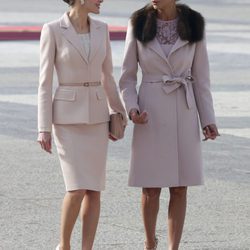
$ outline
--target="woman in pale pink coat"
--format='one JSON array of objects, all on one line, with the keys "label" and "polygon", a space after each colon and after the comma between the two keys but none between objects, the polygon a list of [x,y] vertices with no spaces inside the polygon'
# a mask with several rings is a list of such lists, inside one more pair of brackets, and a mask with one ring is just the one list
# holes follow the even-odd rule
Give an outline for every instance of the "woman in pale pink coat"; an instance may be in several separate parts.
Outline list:
[{"label": "woman in pale pink coat", "polygon": [[[155,234],[161,188],[169,186],[170,196],[168,215],[168,233],[169,239],[168,246],[170,250],[178,249],[183,229],[186,207],[187,186],[203,185],[203,178],[199,121],[200,121],[205,139],[214,139],[219,135],[215,123],[215,118],[212,98],[210,90],[209,67],[204,30],[204,19],[199,13],[191,9],[187,5],[176,4],[175,0],[152,0],[152,3],[137,11],[133,14],[128,26],[125,49],[125,54],[120,82],[120,89],[126,106],[127,112],[135,125],[133,134],[131,163],[129,179],[129,186],[142,187],[142,210],[146,237],[145,249],[156,249],[157,241]],[[138,63],[142,72],[142,79],[138,94],[136,90]]]},{"label": "woman in pale pink coat", "polygon": [[[42,30],[40,46],[41,50],[40,59],[40,81],[38,95],[38,127],[39,133],[38,140],[44,150],[51,153],[51,132],[53,123],[53,132],[63,174],[66,190],[62,208],[61,223],[60,245],[58,245],[57,250],[70,250],[70,237],[79,212],[82,219],[82,250],[91,250],[97,228],[100,211],[100,193],[105,187],[106,163],[108,139],[115,140],[109,133],[108,125],[109,119],[109,106],[113,112],[122,113],[125,126],[126,122],[126,113],[119,97],[118,91],[112,73],[113,69],[108,27],[105,23],[96,20],[88,16],[89,12],[98,14],[102,0],[63,0],[71,6],[70,11],[66,13],[59,19],[44,25]],[[55,66],[59,85],[56,89],[54,97],[52,97],[53,70]]]}]

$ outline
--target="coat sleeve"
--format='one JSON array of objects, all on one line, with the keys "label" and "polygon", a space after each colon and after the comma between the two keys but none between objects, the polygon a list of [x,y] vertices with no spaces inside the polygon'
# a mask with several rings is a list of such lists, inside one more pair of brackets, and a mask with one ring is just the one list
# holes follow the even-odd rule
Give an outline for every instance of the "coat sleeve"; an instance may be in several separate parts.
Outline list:
[{"label": "coat sleeve", "polygon": [[56,50],[54,34],[53,33],[50,26],[47,24],[45,24],[41,32],[40,45],[40,72],[39,77],[38,100],[38,132],[51,132],[52,128],[52,90],[53,76],[55,56]]},{"label": "coat sleeve", "polygon": [[136,109],[140,111],[138,103],[138,96],[136,88],[137,82],[138,61],[137,42],[135,38],[134,39],[133,28],[131,22],[132,21],[129,21],[127,31],[125,44],[125,48],[121,77],[119,83],[119,85],[123,100],[127,111],[128,115],[131,109]]},{"label": "coat sleeve", "polygon": [[126,112],[121,100],[113,75],[113,68],[112,57],[110,41],[108,26],[107,24],[106,29],[106,33],[107,31],[106,38],[106,56],[103,63],[102,68],[102,81],[108,100],[109,105],[112,111],[122,114],[124,122],[124,126],[125,124],[126,126],[127,122]]},{"label": "coat sleeve", "polygon": [[213,105],[213,101],[211,92],[210,87],[210,73],[208,56],[206,44],[206,40],[205,38],[201,41],[197,42],[195,52],[192,68],[192,75],[194,79],[194,83],[193,86],[196,103],[202,128],[208,125],[216,123],[215,119],[215,115]]}]

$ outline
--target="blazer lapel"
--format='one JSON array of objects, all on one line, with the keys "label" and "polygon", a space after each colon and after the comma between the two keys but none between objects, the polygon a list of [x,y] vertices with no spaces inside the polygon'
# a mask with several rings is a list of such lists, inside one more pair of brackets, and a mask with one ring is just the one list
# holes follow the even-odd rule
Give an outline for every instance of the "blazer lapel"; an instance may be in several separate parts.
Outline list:
[{"label": "blazer lapel", "polygon": [[79,53],[86,63],[88,63],[88,58],[85,52],[82,43],[81,45],[81,41],[78,36],[72,24],[71,23],[67,13],[65,13],[61,19],[60,24],[62,31],[63,36],[68,40]]},{"label": "blazer lapel", "polygon": [[105,37],[101,32],[102,30],[100,24],[91,18],[89,18],[90,22],[90,49],[89,62],[91,62],[94,57],[95,56],[97,51],[101,44],[102,43],[106,41],[103,41],[103,37]]}]

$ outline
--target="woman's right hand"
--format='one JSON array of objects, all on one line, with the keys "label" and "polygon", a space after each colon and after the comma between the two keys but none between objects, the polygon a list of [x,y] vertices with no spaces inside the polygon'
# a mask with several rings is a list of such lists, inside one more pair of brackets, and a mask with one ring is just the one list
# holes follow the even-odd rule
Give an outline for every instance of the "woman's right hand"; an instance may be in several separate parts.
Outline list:
[{"label": "woman's right hand", "polygon": [[139,124],[146,124],[148,121],[148,113],[145,111],[141,112],[143,113],[138,113],[140,112],[136,109],[132,109],[129,113],[129,115],[131,119],[134,122],[132,123]]},{"label": "woman's right hand", "polygon": [[51,139],[51,133],[49,132],[40,132],[38,136],[38,139],[37,140],[40,144],[42,149],[51,154],[52,153],[51,148],[52,150]]}]

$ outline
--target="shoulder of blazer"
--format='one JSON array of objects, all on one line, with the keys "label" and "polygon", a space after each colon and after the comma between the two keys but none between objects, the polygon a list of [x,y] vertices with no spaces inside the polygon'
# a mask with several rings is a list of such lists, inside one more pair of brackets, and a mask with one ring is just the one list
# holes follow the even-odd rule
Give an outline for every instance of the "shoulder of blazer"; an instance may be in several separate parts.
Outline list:
[{"label": "shoulder of blazer", "polygon": [[[67,12],[65,12],[62,17],[57,20],[53,21],[47,24],[53,26],[58,26],[58,25],[62,28],[67,28],[72,25],[71,24],[69,18],[67,14]],[[108,25],[107,24],[101,21],[95,19],[91,17],[89,17],[89,19],[91,23],[91,25],[95,28],[99,29],[100,28],[104,28]]]},{"label": "shoulder of blazer", "polygon": [[60,25],[61,19],[62,18],[60,18],[46,23],[43,24],[46,25],[53,29],[54,28]]},{"label": "shoulder of blazer", "polygon": [[53,33],[51,34],[55,34],[55,30],[59,28],[60,26],[60,22],[61,18],[59,19],[45,23],[44,22],[43,28],[44,30],[44,27],[50,28],[48,29]]}]

